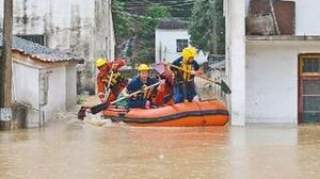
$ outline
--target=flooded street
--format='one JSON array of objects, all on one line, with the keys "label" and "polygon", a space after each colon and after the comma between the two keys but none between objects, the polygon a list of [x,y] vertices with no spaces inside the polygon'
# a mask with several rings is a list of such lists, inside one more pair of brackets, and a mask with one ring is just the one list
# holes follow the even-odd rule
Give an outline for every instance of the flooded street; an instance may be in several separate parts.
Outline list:
[{"label": "flooded street", "polygon": [[7,179],[19,178],[23,179],[30,178],[49,179],[53,178],[66,179],[74,178],[79,179],[134,178],[236,178],[267,178],[318,178],[320,165],[320,126],[281,127],[277,126],[252,126],[245,128],[224,127],[212,128],[145,128],[129,127],[123,124],[106,127],[99,127],[73,119],[52,122],[47,128],[41,129],[20,130],[11,132],[0,132],[0,178]]}]

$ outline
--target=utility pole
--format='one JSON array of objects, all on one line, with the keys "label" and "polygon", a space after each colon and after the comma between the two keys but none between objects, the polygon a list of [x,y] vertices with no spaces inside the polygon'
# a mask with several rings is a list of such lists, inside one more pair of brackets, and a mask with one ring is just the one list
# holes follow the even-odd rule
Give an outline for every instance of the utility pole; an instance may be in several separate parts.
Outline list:
[{"label": "utility pole", "polygon": [[10,123],[12,119],[12,113],[11,109],[12,101],[12,56],[11,52],[12,44],[12,37],[13,15],[13,0],[4,0],[4,8],[3,31],[3,49],[2,54],[0,75],[1,79],[0,84],[1,82],[0,91],[0,121],[4,121],[5,122]]}]

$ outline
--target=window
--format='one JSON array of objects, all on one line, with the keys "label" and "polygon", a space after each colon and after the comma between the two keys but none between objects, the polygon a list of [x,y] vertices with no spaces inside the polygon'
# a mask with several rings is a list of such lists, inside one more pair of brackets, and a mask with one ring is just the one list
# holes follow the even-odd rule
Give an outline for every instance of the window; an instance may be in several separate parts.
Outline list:
[{"label": "window", "polygon": [[188,47],[188,39],[178,39],[176,40],[177,44],[177,52],[182,52],[182,50],[186,47]]},{"label": "window", "polygon": [[320,122],[320,54],[304,54],[299,57],[300,61],[299,86],[299,122]]},{"label": "window", "polygon": [[312,57],[314,58],[310,57],[309,58],[305,58],[303,62],[303,72],[306,73],[319,73],[320,71],[320,59],[318,58]]},{"label": "window", "polygon": [[303,106],[303,121],[306,122],[320,122],[320,80],[313,80],[309,79],[311,80],[305,80],[301,83],[303,83],[303,90],[302,97],[303,97],[301,102]]},{"label": "window", "polygon": [[47,42],[45,36],[46,35],[15,35],[26,40],[28,40],[41,45],[46,46],[47,46]]}]

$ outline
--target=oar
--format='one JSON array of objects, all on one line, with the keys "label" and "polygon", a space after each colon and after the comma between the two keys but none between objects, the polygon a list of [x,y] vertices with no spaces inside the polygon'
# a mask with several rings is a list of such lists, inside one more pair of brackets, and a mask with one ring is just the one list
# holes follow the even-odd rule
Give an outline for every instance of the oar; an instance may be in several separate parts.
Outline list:
[{"label": "oar", "polygon": [[[111,88],[110,88],[113,75],[113,72],[114,62],[111,67],[111,74],[110,74],[107,86],[107,91],[105,97],[105,99],[106,101],[96,106],[98,106],[104,104],[108,104],[109,102],[108,98],[109,98],[111,92]],[[82,106],[79,111],[78,114],[78,119],[83,120],[83,119],[86,115],[86,111],[88,110],[92,111],[93,110],[89,107],[86,107]],[[99,109],[94,109],[97,110]]]},{"label": "oar", "polygon": [[[225,93],[227,94],[231,94],[231,90],[229,86],[223,81],[225,80],[221,80],[221,82],[215,81],[203,76],[196,76],[198,77],[205,80],[210,82],[213,83],[214,83],[221,86],[221,90]],[[166,63],[168,65],[179,70],[183,71],[187,73],[191,73],[192,72],[187,70],[172,64]]]},{"label": "oar", "polygon": [[113,69],[115,63],[112,63],[111,69],[111,73],[109,77],[108,85],[107,86],[107,90],[105,98],[107,101],[109,97],[111,92],[111,87],[110,89],[112,79],[113,77],[114,72]]},{"label": "oar", "polygon": [[154,87],[159,85],[161,83],[160,82],[156,83],[146,87],[145,88],[134,92],[126,96],[124,96],[110,103],[109,101],[104,102],[95,106],[86,108],[87,107],[81,107],[80,111],[78,113],[78,119],[81,120],[86,116],[86,112],[87,112],[89,108],[89,110],[92,114],[96,114],[100,112],[101,111],[105,110],[109,105],[112,105],[123,100],[138,94],[143,92],[149,89],[154,88]]}]

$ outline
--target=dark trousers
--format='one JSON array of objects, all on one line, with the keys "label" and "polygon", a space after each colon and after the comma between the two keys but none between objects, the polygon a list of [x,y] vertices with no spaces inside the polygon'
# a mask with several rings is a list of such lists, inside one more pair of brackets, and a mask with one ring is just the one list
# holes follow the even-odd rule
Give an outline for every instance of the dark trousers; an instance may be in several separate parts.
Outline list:
[{"label": "dark trousers", "polygon": [[184,82],[177,82],[174,87],[173,90],[173,96],[175,103],[180,103],[184,102],[185,99],[191,102],[196,95],[195,85],[193,79],[192,81]]}]

